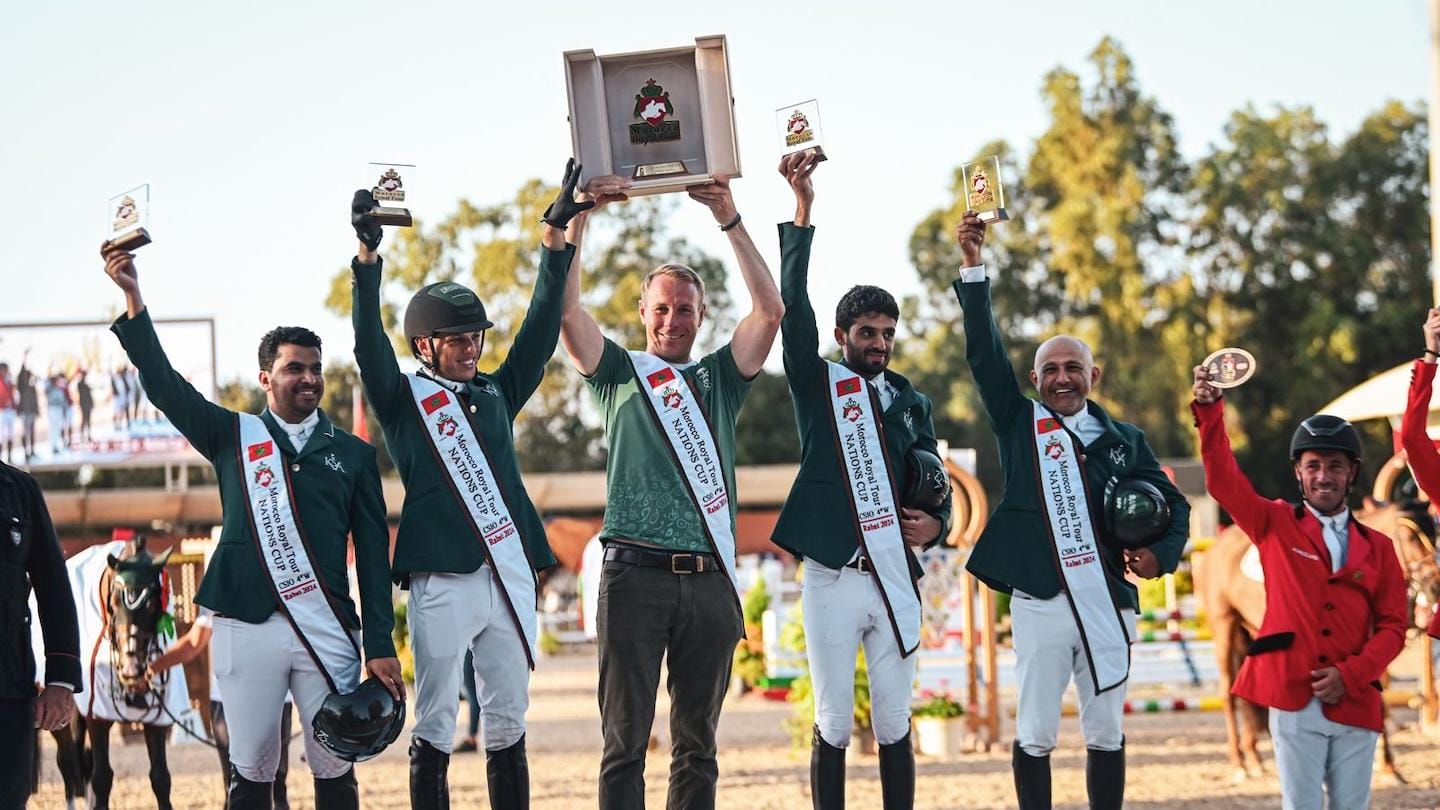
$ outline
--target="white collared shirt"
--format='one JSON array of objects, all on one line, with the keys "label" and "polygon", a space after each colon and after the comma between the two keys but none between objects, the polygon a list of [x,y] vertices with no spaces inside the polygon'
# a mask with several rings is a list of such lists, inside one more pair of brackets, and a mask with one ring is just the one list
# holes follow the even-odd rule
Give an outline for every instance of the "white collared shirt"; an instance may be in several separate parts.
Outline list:
[{"label": "white collared shirt", "polygon": [[313,432],[318,423],[319,414],[318,409],[313,411],[298,424],[291,424],[271,412],[272,417],[289,437],[296,453],[301,452],[309,437]]},{"label": "white collared shirt", "polygon": [[895,387],[886,380],[883,371],[872,377],[868,378],[869,384],[876,389],[881,406],[882,413],[888,410],[894,399],[896,392]]},{"label": "white collared shirt", "polygon": [[1332,516],[1323,515],[1306,502],[1305,506],[1322,524],[1322,533],[1330,558],[1332,574],[1344,566],[1348,549],[1348,528],[1350,517],[1350,511],[1347,506]]},{"label": "white collared shirt", "polygon": [[981,264],[975,266],[960,268],[960,279],[962,283],[979,283],[987,280],[985,265]]},{"label": "white collared shirt", "polygon": [[1061,417],[1061,420],[1069,430],[1075,434],[1081,441],[1082,446],[1088,446],[1105,433],[1103,422],[1090,413],[1088,406],[1075,414]]}]

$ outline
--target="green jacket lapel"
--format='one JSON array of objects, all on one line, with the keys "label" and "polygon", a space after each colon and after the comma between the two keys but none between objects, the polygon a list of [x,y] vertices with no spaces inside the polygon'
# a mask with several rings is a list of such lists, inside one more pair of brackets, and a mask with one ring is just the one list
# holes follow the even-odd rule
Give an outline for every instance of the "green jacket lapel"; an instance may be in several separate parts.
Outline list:
[{"label": "green jacket lapel", "polygon": [[335,427],[322,410],[318,412],[319,420],[306,441],[303,448],[296,456],[297,461],[330,447],[335,437]]}]

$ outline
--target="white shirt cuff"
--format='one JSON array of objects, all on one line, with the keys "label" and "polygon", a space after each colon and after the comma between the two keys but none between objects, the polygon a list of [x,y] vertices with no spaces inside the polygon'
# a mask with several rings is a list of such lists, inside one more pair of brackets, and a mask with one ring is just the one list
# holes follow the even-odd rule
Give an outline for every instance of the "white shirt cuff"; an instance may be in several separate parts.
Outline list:
[{"label": "white shirt cuff", "polygon": [[983,282],[987,280],[985,265],[981,264],[970,267],[962,267],[960,270],[960,280],[964,283],[976,283]]},{"label": "white shirt cuff", "polygon": [[46,687],[50,686],[63,687],[73,693],[76,691],[76,687],[70,683],[59,681],[48,681]]}]

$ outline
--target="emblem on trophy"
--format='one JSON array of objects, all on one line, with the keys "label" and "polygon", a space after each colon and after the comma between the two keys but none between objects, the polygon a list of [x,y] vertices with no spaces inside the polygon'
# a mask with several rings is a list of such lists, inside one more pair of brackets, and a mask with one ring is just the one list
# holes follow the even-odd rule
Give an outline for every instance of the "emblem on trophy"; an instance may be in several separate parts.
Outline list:
[{"label": "emblem on trophy", "polygon": [[644,144],[677,141],[682,138],[679,120],[666,120],[675,113],[668,92],[651,77],[635,97],[633,117],[642,119],[644,123],[635,123],[630,125],[630,143],[635,144]]},{"label": "emblem on trophy", "polygon": [[135,250],[153,241],[147,231],[149,214],[149,185],[142,185],[109,199],[107,206],[106,232],[108,241],[113,246],[127,250]]},{"label": "emblem on trophy", "polygon": [[822,145],[821,124],[817,99],[803,102],[776,110],[777,122],[780,133],[781,154],[787,155],[802,151],[812,153],[816,162],[826,160],[825,150]]},{"label": "emblem on trophy", "polygon": [[407,175],[412,175],[415,165],[392,163],[367,163],[370,172],[381,171],[372,188],[371,192],[378,205],[370,213],[378,224],[406,227],[413,226],[413,218],[409,209],[403,206],[407,200],[405,184],[399,169],[404,168]]},{"label": "emblem on trophy", "polygon": [[991,156],[969,163],[963,164],[964,186],[967,208],[976,212],[981,220],[988,223],[1009,220],[1009,215],[1006,209],[998,156]]}]

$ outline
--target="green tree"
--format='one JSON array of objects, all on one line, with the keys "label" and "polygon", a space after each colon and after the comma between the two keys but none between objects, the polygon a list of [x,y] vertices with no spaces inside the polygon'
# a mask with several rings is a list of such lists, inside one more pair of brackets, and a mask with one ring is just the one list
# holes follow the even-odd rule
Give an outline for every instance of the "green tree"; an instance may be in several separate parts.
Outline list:
[{"label": "green tree", "polygon": [[[1189,253],[1198,295],[1182,316],[1204,350],[1239,344],[1254,351],[1261,372],[1233,396],[1232,428],[1241,460],[1261,491],[1273,496],[1290,495],[1295,484],[1285,460],[1294,426],[1344,390],[1414,355],[1429,291],[1429,228],[1426,190],[1427,156],[1425,113],[1392,101],[1367,119],[1353,136],[1336,146],[1310,108],[1279,109],[1267,117],[1250,108],[1235,112],[1225,130],[1225,140],[1197,163],[1192,197],[1195,213]],[[1389,456],[1389,438],[1383,424],[1367,425],[1370,472]]]}]

